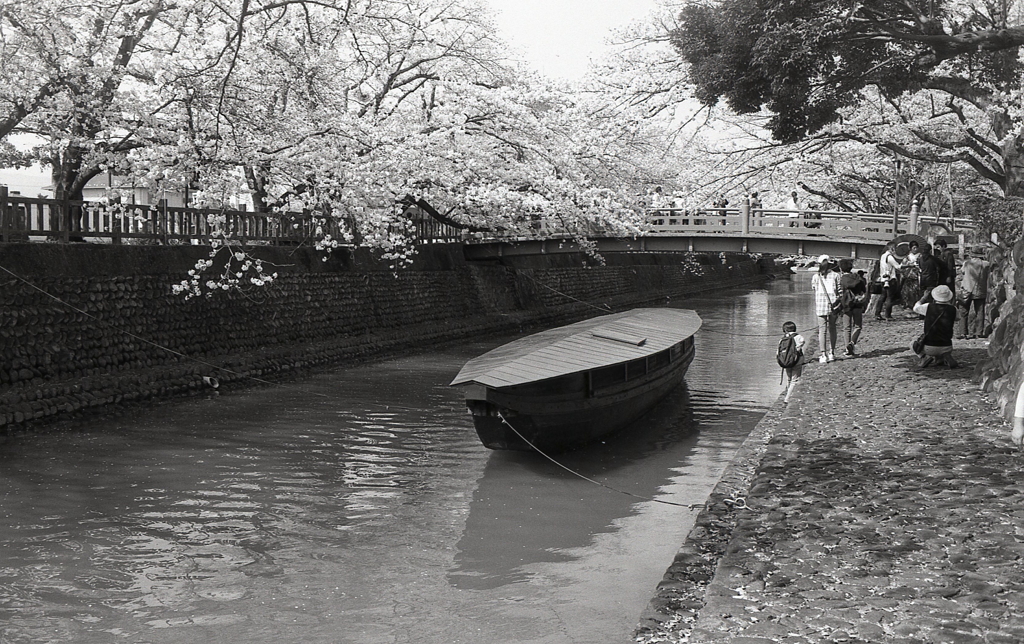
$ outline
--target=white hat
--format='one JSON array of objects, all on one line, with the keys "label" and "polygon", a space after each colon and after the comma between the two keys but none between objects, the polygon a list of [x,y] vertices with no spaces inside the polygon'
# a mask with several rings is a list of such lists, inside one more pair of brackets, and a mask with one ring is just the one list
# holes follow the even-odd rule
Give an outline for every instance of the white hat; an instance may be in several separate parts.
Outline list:
[{"label": "white hat", "polygon": [[831,261],[831,257],[826,254],[822,254],[824,255],[819,256],[818,261],[819,264],[823,264]]},{"label": "white hat", "polygon": [[951,289],[945,285],[940,285],[932,289],[931,294],[934,300],[938,303],[949,303],[953,298],[953,294]]}]

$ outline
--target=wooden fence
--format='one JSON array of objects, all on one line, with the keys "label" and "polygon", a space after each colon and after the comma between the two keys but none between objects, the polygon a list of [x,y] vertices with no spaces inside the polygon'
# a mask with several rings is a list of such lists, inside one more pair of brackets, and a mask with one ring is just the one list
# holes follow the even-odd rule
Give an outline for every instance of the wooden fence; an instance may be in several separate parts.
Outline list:
[{"label": "wooden fence", "polygon": [[[294,245],[314,242],[327,234],[338,241],[345,237],[337,220],[300,212],[270,213],[204,208],[171,207],[164,205],[108,204],[84,201],[63,201],[8,195],[5,187],[0,187],[0,242],[31,241],[69,242],[86,240],[109,243],[209,244],[213,238],[226,233],[234,243],[245,245]],[[416,237],[427,242],[456,241],[463,239],[462,231],[425,216],[410,216]]]}]

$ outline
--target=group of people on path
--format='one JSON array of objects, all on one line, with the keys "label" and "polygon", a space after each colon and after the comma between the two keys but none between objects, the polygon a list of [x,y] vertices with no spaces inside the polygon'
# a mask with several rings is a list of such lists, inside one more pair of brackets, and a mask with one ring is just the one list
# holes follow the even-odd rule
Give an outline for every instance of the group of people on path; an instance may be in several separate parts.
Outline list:
[{"label": "group of people on path", "polygon": [[[933,246],[926,243],[919,247],[913,241],[905,258],[900,263],[893,244],[887,246],[879,262],[880,281],[892,287],[884,286],[880,289],[885,293],[874,309],[876,319],[891,319],[891,307],[909,292],[929,302],[934,287],[946,286],[952,294],[952,300],[959,312],[958,323],[955,327],[955,338],[960,339],[972,339],[984,336],[988,325],[986,303],[991,262],[986,259],[986,249],[983,245],[972,248],[968,257],[958,269],[955,252],[949,249],[945,240],[938,239]],[[913,290],[905,289],[900,279],[900,271],[909,267],[916,269],[917,281]]]},{"label": "group of people on path", "polygon": [[[894,243],[887,245],[870,280],[865,278],[864,271],[855,271],[852,259],[841,259],[837,264],[828,254],[818,257],[819,270],[812,276],[811,286],[815,296],[815,314],[818,318],[819,362],[825,364],[835,361],[841,320],[844,344],[842,356],[848,358],[856,357],[857,345],[862,333],[864,313],[871,312],[877,321],[892,320],[892,308],[902,300],[901,268],[910,260],[919,268],[920,299],[910,307],[923,323],[923,331],[911,346],[919,358],[920,369],[937,363],[952,368],[960,366],[953,355],[953,338],[977,338],[984,332],[986,291],[989,267],[983,248],[975,248],[960,270],[962,277],[957,290],[957,270],[955,254],[943,239],[938,239],[933,250],[930,244],[913,245],[906,257],[899,257]],[[779,349],[779,362],[789,380],[784,400],[788,403],[790,396],[802,373],[803,355],[806,340],[798,334],[794,322],[785,322]],[[800,357],[791,365],[784,364],[783,350],[791,345]]]},{"label": "group of people on path", "polygon": [[825,363],[834,361],[838,334],[838,322],[841,317],[844,321],[845,357],[853,357],[863,328],[863,315],[870,300],[867,283],[861,272],[853,272],[853,259],[841,259],[837,266],[827,254],[818,258],[819,266],[818,272],[812,277],[811,285],[815,295],[815,313],[819,320],[819,346],[821,350],[819,361]]}]

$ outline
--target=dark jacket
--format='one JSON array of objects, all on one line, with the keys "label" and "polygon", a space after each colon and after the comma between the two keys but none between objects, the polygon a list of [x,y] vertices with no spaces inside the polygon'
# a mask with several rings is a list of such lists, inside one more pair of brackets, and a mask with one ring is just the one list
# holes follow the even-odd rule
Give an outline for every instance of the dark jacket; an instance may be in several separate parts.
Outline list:
[{"label": "dark jacket", "polygon": [[923,255],[918,259],[918,263],[920,270],[920,285],[923,290],[928,290],[940,284],[940,280],[943,268],[937,258],[932,255]]},{"label": "dark jacket", "polygon": [[938,259],[942,272],[940,278],[940,283],[945,284],[951,288],[954,288],[956,277],[956,256],[955,252],[947,248],[939,254]]}]

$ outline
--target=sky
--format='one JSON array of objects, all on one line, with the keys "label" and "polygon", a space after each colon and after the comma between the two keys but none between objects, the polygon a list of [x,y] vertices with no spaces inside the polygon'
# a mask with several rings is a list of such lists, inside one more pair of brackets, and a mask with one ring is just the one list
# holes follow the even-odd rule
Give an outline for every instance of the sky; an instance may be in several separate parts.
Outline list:
[{"label": "sky", "polygon": [[20,192],[23,197],[35,197],[44,192],[43,188],[49,186],[51,182],[49,173],[36,169],[19,170],[11,169],[0,169],[0,185],[7,185],[9,190]]},{"label": "sky", "polygon": [[[535,70],[551,77],[572,80],[580,79],[586,71],[590,59],[601,57],[605,39],[614,29],[646,17],[655,10],[657,0],[482,0],[493,8],[496,14],[495,18],[502,39],[521,52],[523,59]],[[36,170],[23,171],[0,169],[0,183],[27,196],[35,197],[50,183],[49,173]]]},{"label": "sky", "polygon": [[656,9],[656,0],[484,0],[497,12],[496,20],[503,39],[522,52],[525,59],[534,69],[551,77],[573,80],[580,78],[586,70],[589,58],[600,58],[604,40],[611,30],[647,16]]}]

